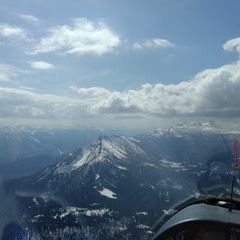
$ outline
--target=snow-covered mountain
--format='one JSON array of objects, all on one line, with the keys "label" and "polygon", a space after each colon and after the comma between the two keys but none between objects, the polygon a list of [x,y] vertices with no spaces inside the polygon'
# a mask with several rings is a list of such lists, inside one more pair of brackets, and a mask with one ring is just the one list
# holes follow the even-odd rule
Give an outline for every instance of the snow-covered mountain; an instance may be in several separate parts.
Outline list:
[{"label": "snow-covered mountain", "polygon": [[191,195],[198,193],[200,186],[205,192],[206,188],[202,177],[209,173],[209,159],[213,162],[211,156],[217,153],[224,154],[224,164],[228,164],[232,160],[228,143],[228,137],[217,133],[193,129],[178,128],[163,130],[157,130],[151,133],[136,137],[110,136],[101,137],[88,147],[84,149],[80,148],[66,155],[57,163],[31,176],[15,180],[8,181],[5,186],[11,192],[15,192],[19,200],[23,216],[28,224],[33,224],[45,239],[53,239],[49,234],[49,228],[55,237],[64,233],[73,234],[91,239],[92,235],[86,236],[90,232],[94,233],[98,238],[111,239],[138,239],[142,237],[146,239],[151,235],[151,226],[163,212],[167,213],[173,204]]},{"label": "snow-covered mountain", "polygon": [[0,127],[0,177],[6,178],[19,177],[31,174],[49,165],[57,162],[62,154],[74,150],[78,146],[87,146],[99,136],[102,134],[102,130],[98,129],[41,129],[22,127]]}]

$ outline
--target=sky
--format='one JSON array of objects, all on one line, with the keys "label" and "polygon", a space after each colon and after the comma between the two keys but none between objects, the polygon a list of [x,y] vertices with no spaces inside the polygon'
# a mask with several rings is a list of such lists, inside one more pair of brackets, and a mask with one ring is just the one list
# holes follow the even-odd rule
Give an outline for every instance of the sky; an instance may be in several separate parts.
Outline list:
[{"label": "sky", "polygon": [[152,0],[148,1],[124,0],[72,0],[66,1],[48,0],[1,0],[0,17],[0,124],[26,124],[62,126],[125,127],[155,128],[164,123],[184,119],[213,119],[217,121],[238,121],[240,113],[240,63],[239,59],[240,49],[240,2],[236,0]]}]

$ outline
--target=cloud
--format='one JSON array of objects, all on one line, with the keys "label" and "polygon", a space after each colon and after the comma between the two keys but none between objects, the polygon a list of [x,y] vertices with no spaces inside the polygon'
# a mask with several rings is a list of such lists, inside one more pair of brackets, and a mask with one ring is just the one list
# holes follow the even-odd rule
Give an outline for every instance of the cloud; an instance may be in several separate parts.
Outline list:
[{"label": "cloud", "polygon": [[240,37],[236,38],[235,38],[228,41],[223,45],[223,49],[227,51],[238,51],[236,52],[240,53]]},{"label": "cloud", "polygon": [[11,65],[5,64],[0,64],[0,82],[8,82],[12,80],[16,77],[17,73],[16,68]]},{"label": "cloud", "polygon": [[19,14],[18,16],[25,21],[30,24],[34,25],[38,25],[40,22],[40,20],[36,17],[32,15],[23,14]]},{"label": "cloud", "polygon": [[[123,92],[106,89],[97,87],[93,88],[75,88],[74,90],[79,93],[80,97],[87,93],[88,101],[92,103],[88,108],[89,112],[100,113],[111,113],[116,114],[129,113],[141,113],[149,116],[170,117],[205,117],[209,116],[214,117],[231,117],[240,116],[240,59],[235,62],[213,69],[207,69],[197,74],[194,78],[189,81],[185,81],[175,84],[164,84],[160,83],[156,84],[145,84],[137,89],[133,89]],[[225,50],[234,49],[238,51],[237,39],[227,41],[223,46]]]},{"label": "cloud", "polygon": [[83,97],[102,97],[107,96],[112,93],[111,91],[101,87],[82,88],[78,88],[74,86],[70,86],[70,89],[74,92],[76,92]]},{"label": "cloud", "polygon": [[70,117],[79,118],[79,114],[84,115],[85,110],[82,102],[71,98],[58,96],[49,94],[41,94],[28,90],[17,88],[0,87],[0,100],[1,104],[0,107],[1,117],[27,118],[47,119],[66,118],[72,118]]},{"label": "cloud", "polygon": [[113,51],[121,43],[119,36],[115,33],[105,24],[101,22],[93,22],[86,19],[75,19],[71,25],[63,25],[54,27],[50,29],[47,37],[41,39],[40,43],[35,47],[32,53],[34,54],[54,52],[62,54],[83,55],[89,54],[102,55]]},{"label": "cloud", "polygon": [[78,92],[81,98],[84,93],[88,93],[88,102],[91,103],[88,107],[89,112],[98,113],[110,113],[114,114],[133,113],[141,113],[148,116],[171,117],[205,117],[209,116],[216,117],[227,117],[240,116],[240,94],[240,60],[232,64],[225,65],[219,68],[213,69],[208,69],[199,73],[190,81],[181,82],[177,84],[145,84],[137,89],[132,89],[125,92],[111,91],[107,89],[97,88],[79,88]]},{"label": "cloud", "polygon": [[54,65],[53,64],[42,61],[32,61],[34,62],[30,62],[31,68],[39,70],[48,70],[54,68]]},{"label": "cloud", "polygon": [[14,26],[13,26],[6,24],[0,24],[0,36],[11,39],[23,40],[27,40],[28,38],[28,34],[26,30],[22,28]]},{"label": "cloud", "polygon": [[166,39],[159,38],[155,38],[153,39],[146,40],[142,42],[138,42],[134,43],[133,48],[136,49],[153,48],[171,48],[176,46],[173,43]]},{"label": "cloud", "polygon": [[[120,91],[108,89],[98,86],[87,88],[72,86],[69,89],[68,96],[61,96],[49,94],[42,94],[35,92],[31,89],[0,87],[0,111],[2,117],[24,118],[45,119],[50,119],[58,121],[62,119],[73,119],[76,121],[92,118],[96,122],[105,117],[105,122],[112,119],[122,119],[138,117],[157,119],[155,118],[194,117],[213,117],[221,119],[232,117],[240,117],[240,59],[232,63],[227,64],[217,68],[207,69],[196,74],[191,80],[173,84],[153,84],[147,83],[135,89],[130,89],[126,91]],[[0,64],[0,78],[8,80],[8,75],[1,69]],[[6,65],[1,66],[6,70]]]},{"label": "cloud", "polygon": [[119,119],[128,117],[131,118],[135,116],[150,117],[164,117],[168,118],[175,117],[214,117],[219,118],[240,116],[240,98],[239,94],[240,88],[240,62],[239,61],[214,69],[208,69],[198,74],[190,81],[183,82],[176,84],[144,84],[139,88],[126,91],[118,91],[107,89],[101,87],[83,88],[71,87],[70,89],[73,93],[68,96],[61,96],[37,93],[30,89],[0,87],[0,107],[1,117],[44,119],[54,119],[57,121],[60,119],[72,119],[79,121],[88,118],[93,118],[97,121],[104,116],[109,116],[107,119],[118,116]]}]

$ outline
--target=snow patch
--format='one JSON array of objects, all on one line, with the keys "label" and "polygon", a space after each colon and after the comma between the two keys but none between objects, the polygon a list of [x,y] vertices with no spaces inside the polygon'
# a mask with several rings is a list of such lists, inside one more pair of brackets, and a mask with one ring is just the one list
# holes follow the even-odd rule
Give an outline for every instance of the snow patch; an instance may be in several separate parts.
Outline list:
[{"label": "snow patch", "polygon": [[32,200],[35,204],[37,207],[39,204],[39,203],[37,199],[37,198],[34,197]]},{"label": "snow patch", "polygon": [[87,210],[85,211],[85,215],[88,216],[101,216],[101,217],[110,211],[108,210],[110,209],[104,208],[103,209],[99,209]]},{"label": "snow patch", "polygon": [[169,209],[167,210],[163,210],[164,214],[167,215],[171,215],[175,213],[176,213],[177,210],[173,209]]},{"label": "snow patch", "polygon": [[[65,217],[70,214],[76,217],[79,216],[86,216],[90,217],[93,216],[97,216],[101,217],[106,214],[108,213],[111,214],[111,212],[110,210],[106,208],[98,209],[92,209],[82,208],[72,207],[68,207],[64,209],[63,209],[62,213],[59,216],[60,220],[61,219]],[[57,218],[57,214],[56,216],[53,218]]]},{"label": "snow patch", "polygon": [[174,184],[172,188],[178,190],[182,190],[183,188],[183,186],[179,184],[175,184],[175,186]]},{"label": "snow patch", "polygon": [[155,165],[151,163],[145,162],[144,165],[146,166],[155,167]]},{"label": "snow patch", "polygon": [[101,177],[99,176],[101,175],[97,174],[96,173],[95,180],[97,180]]},{"label": "snow patch", "polygon": [[125,158],[127,155],[126,151],[112,142],[105,140],[102,141],[103,148],[107,150],[109,152],[113,154],[116,158],[121,159]]},{"label": "snow patch", "polygon": [[37,215],[33,217],[31,221],[33,222],[33,223],[38,221],[38,219],[43,217],[43,215],[41,214],[39,215]]},{"label": "snow patch", "polygon": [[133,137],[129,137],[130,140],[135,142],[139,143],[140,141]]},{"label": "snow patch", "polygon": [[146,225],[142,224],[140,224],[136,226],[136,228],[141,229],[150,229],[150,227]]},{"label": "snow patch", "polygon": [[101,195],[106,197],[109,198],[113,199],[117,199],[116,194],[110,190],[106,188],[102,189],[104,190],[98,191]]},{"label": "snow patch", "polygon": [[84,150],[83,154],[81,158],[76,160],[75,164],[73,166],[76,168],[78,168],[82,166],[87,163],[88,157],[90,153],[90,151],[88,150]]},{"label": "snow patch", "polygon": [[178,162],[171,161],[164,159],[162,160],[160,160],[160,165],[168,168],[172,168],[176,171],[178,172],[181,171],[187,171],[188,169],[180,163]]},{"label": "snow patch", "polygon": [[136,212],[136,215],[139,215],[137,216],[142,215],[147,216],[149,214],[145,211],[141,211],[143,212]]},{"label": "snow patch", "polygon": [[155,186],[150,184],[150,187],[153,189],[155,189]]},{"label": "snow patch", "polygon": [[119,169],[123,170],[127,170],[127,168],[119,165],[115,166]]}]

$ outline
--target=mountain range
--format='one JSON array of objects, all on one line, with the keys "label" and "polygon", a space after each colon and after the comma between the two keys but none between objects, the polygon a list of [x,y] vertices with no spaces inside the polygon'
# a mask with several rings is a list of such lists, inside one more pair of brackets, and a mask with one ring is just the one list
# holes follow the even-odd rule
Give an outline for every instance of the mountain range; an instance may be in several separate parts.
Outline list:
[{"label": "mountain range", "polygon": [[[194,195],[210,193],[212,183],[221,186],[215,194],[220,194],[228,188],[229,181],[224,181],[220,176],[230,174],[229,166],[232,159],[230,143],[232,139],[238,136],[223,134],[214,131],[206,124],[189,128],[182,125],[164,130],[156,130],[150,133],[132,137],[114,135],[100,137],[87,147],[79,148],[66,154],[62,154],[57,162],[32,175],[16,179],[8,180],[4,185],[9,194],[14,194],[17,200],[20,211],[19,215],[33,235],[46,239],[54,239],[58,237],[68,239],[105,239],[149,239],[152,234],[152,226],[163,213],[168,214],[173,204],[187,197]],[[224,163],[224,170],[220,168]]]}]

